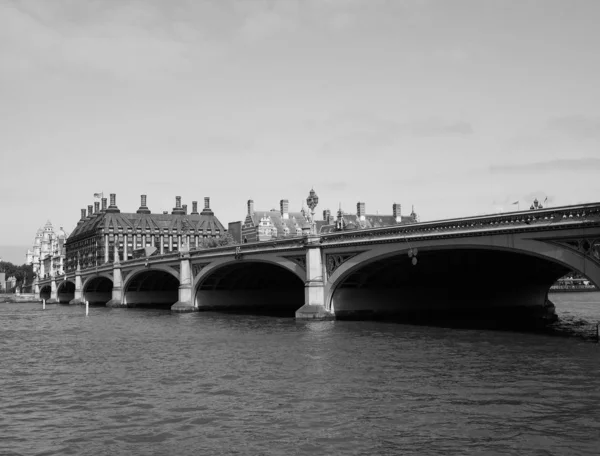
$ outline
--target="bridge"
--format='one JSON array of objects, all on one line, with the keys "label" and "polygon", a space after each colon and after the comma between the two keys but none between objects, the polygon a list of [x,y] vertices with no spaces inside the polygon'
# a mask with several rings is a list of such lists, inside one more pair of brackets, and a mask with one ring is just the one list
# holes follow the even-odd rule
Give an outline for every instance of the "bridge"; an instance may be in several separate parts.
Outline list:
[{"label": "bridge", "polygon": [[60,277],[51,277],[37,282],[36,293],[52,302],[129,307],[149,306],[167,308],[177,312],[232,309],[253,310],[274,308],[294,313],[297,319],[362,319],[397,317],[410,320],[487,316],[509,322],[532,322],[551,318],[547,292],[556,280],[571,271],[582,274],[598,287],[600,283],[600,203],[587,204],[350,231],[340,231],[321,235],[311,234],[279,240],[205,249],[190,249],[185,246],[179,252],[121,261],[116,251],[113,262],[77,270]]}]

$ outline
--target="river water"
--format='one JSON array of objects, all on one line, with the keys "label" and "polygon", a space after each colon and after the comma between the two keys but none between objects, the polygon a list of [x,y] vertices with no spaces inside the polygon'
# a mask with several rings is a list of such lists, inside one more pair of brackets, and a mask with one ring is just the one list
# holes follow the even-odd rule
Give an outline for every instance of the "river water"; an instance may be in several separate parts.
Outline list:
[{"label": "river water", "polygon": [[600,455],[600,345],[590,340],[593,324],[600,320],[600,293],[574,293],[552,296],[565,328],[576,332],[567,336],[415,326],[381,322],[296,322],[290,318],[213,313],[173,314],[164,310],[91,308],[87,318],[82,307],[52,305],[43,311],[40,304],[0,304],[0,455],[401,455]]}]

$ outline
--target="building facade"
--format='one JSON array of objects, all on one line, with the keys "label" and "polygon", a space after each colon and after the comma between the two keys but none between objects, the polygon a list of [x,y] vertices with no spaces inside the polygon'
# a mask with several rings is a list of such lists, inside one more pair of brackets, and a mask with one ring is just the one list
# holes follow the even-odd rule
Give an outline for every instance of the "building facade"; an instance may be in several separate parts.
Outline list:
[{"label": "building facade", "polygon": [[65,246],[68,235],[61,226],[56,233],[51,222],[48,220],[44,227],[39,229],[36,234],[33,246],[27,251],[25,264],[32,265],[34,274],[39,277],[46,277],[52,275],[58,276],[64,274]]},{"label": "building facade", "polygon": [[153,214],[147,206],[146,195],[141,195],[141,205],[136,212],[122,213],[116,205],[116,194],[111,194],[108,208],[106,198],[102,198],[102,207],[99,202],[81,211],[81,218],[66,244],[66,271],[76,270],[78,262],[84,268],[114,261],[115,246],[122,261],[134,258],[136,252],[147,247],[154,247],[156,253],[162,254],[179,251],[183,248],[201,248],[225,235],[226,230],[210,208],[210,198],[204,198],[204,209],[199,213],[197,209],[197,201],[193,202],[192,212],[188,214],[186,205],[181,205],[181,197],[176,196],[176,204],[171,213]]},{"label": "building facade", "polygon": [[[242,243],[266,241],[302,235],[302,229],[310,228],[311,217],[308,207],[303,207],[299,212],[289,212],[289,201],[284,199],[280,201],[280,209],[260,210],[255,209],[253,200],[247,200],[247,214],[241,226],[241,232],[235,240]],[[337,218],[328,209],[323,211],[323,220],[314,220],[317,233],[325,233],[344,230],[361,229],[366,229],[418,222],[418,217],[413,208],[410,215],[401,215],[401,205],[394,203],[392,207],[392,214],[388,215],[382,214],[367,214],[365,202],[358,202],[356,214],[346,213],[338,209]]]}]

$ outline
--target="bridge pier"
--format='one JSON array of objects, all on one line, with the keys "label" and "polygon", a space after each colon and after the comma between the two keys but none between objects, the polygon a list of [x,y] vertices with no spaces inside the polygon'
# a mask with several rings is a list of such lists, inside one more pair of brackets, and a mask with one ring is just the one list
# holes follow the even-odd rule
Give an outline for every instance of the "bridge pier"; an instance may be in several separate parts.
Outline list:
[{"label": "bridge pier", "polygon": [[123,303],[123,284],[121,266],[118,252],[116,242],[115,245],[114,255],[113,272],[113,286],[112,291],[111,298],[105,305],[106,307],[117,308],[122,308],[127,307],[127,304]]},{"label": "bridge pier", "polygon": [[199,311],[195,305],[193,293],[191,269],[191,260],[189,251],[183,251],[180,256],[180,285],[178,291],[178,301],[170,307],[173,312],[183,313]]},{"label": "bridge pier", "polygon": [[296,320],[331,320],[335,319],[335,315],[327,310],[325,306],[325,286],[322,253],[320,246],[320,237],[316,235],[309,235],[306,239],[306,271],[305,294],[305,303],[301,308],[296,311],[295,316]]},{"label": "bridge pier", "polygon": [[81,269],[78,261],[75,278],[75,286],[74,299],[69,301],[69,305],[80,305],[84,304],[83,299],[82,290]]},{"label": "bridge pier", "polygon": [[46,304],[55,304],[59,303],[58,297],[56,280],[54,276],[52,276],[51,281],[51,294],[50,299],[47,300]]}]

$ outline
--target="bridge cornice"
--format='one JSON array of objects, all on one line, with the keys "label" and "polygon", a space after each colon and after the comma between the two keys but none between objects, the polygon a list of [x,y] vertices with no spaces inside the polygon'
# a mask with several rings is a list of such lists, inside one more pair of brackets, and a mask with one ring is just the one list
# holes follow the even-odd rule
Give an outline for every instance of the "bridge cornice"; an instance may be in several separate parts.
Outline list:
[{"label": "bridge cornice", "polygon": [[366,230],[360,230],[323,235],[321,239],[321,247],[326,248],[331,248],[346,244],[359,245],[369,245],[377,243],[397,242],[399,237],[415,241],[429,239],[442,239],[508,234],[515,234],[531,232],[539,233],[543,231],[569,230],[600,226],[600,204],[594,204],[548,210],[542,210],[511,213],[511,215],[474,217],[470,218],[419,223]]}]

